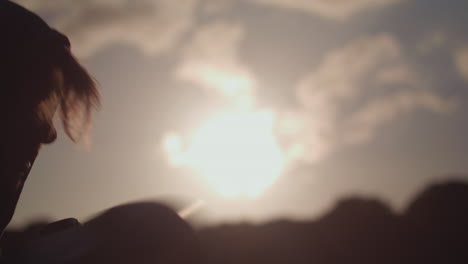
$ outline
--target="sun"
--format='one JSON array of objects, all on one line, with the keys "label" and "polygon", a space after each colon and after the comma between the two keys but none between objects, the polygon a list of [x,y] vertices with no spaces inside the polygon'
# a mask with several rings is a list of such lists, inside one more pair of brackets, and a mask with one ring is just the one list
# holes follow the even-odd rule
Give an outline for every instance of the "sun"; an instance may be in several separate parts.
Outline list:
[{"label": "sun", "polygon": [[256,197],[262,194],[279,177],[284,166],[284,158],[273,133],[274,115],[271,111],[253,111],[246,110],[240,111],[222,112],[207,120],[195,131],[189,139],[184,150],[181,138],[174,135],[165,137],[163,144],[173,165],[189,167],[195,171],[217,192],[226,197]]}]

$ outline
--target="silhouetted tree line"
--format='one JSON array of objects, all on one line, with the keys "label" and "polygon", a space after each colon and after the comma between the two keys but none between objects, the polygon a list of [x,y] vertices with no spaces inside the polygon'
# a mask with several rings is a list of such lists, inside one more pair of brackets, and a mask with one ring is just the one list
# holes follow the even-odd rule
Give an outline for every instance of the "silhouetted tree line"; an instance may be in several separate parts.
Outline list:
[{"label": "silhouetted tree line", "polygon": [[199,236],[208,264],[238,264],[283,263],[306,264],[317,263],[326,264],[349,263],[371,264],[420,263],[428,264],[435,263],[445,264],[468,263],[468,184],[458,181],[433,184],[417,196],[402,213],[396,214],[383,202],[376,200],[356,198],[344,199],[338,202],[334,208],[322,217],[313,221],[300,222],[286,221],[277,221],[261,225],[237,224],[208,228],[199,232]]},{"label": "silhouetted tree line", "polygon": [[[378,200],[353,197],[338,201],[332,210],[316,220],[299,222],[286,220],[276,221],[260,225],[244,224],[232,224],[206,228],[198,231],[198,242],[203,254],[203,262],[207,264],[236,264],[287,263],[300,264],[311,263],[334,264],[340,263],[381,264],[410,263],[439,264],[468,263],[468,184],[462,181],[452,181],[431,185],[413,199],[402,213],[395,213],[384,203]],[[41,222],[32,225],[24,231],[6,232],[5,236],[11,245],[39,235],[45,224]],[[110,244],[115,240],[116,234],[108,234]],[[125,240],[125,232],[120,232],[119,239]],[[129,227],[126,232],[134,232],[135,228]],[[101,228],[108,225],[109,221],[104,225],[96,225]],[[199,263],[198,259],[192,263]],[[135,230],[145,229],[140,227]]]}]

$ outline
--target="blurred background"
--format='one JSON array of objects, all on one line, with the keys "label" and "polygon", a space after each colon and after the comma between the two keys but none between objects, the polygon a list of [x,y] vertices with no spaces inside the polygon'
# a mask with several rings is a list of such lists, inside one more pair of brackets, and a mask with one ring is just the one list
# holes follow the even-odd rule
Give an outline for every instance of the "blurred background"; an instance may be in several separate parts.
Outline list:
[{"label": "blurred background", "polygon": [[75,146],[61,133],[57,142],[42,149],[26,184],[11,227],[19,227],[40,219],[56,220],[69,217],[85,220],[101,210],[126,202],[144,199],[168,201],[180,208],[192,207],[191,216],[201,225],[242,222],[260,223],[280,218],[303,220],[320,216],[342,197],[356,195],[384,200],[396,211],[403,210],[414,196],[432,182],[455,178],[466,181],[468,177],[468,30],[468,2],[464,0],[359,0],[337,1],[313,0],[68,0],[22,0],[17,2],[36,12],[51,25],[70,36],[73,51],[82,61],[100,84],[103,102],[92,129],[92,144],[88,149]]}]

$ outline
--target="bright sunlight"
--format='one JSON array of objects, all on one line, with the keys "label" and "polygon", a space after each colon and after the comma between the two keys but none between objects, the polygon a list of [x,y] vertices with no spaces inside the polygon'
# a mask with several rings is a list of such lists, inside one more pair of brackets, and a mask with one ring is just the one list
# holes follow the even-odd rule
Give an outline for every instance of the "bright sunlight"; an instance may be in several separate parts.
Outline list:
[{"label": "bright sunlight", "polygon": [[172,165],[190,167],[202,176],[211,187],[220,194],[227,197],[256,197],[260,195],[279,177],[284,165],[284,158],[273,134],[274,113],[267,111],[259,111],[255,112],[244,110],[245,111],[223,112],[206,121],[200,128],[193,133],[186,145],[178,135],[170,135],[166,136],[163,143]]}]

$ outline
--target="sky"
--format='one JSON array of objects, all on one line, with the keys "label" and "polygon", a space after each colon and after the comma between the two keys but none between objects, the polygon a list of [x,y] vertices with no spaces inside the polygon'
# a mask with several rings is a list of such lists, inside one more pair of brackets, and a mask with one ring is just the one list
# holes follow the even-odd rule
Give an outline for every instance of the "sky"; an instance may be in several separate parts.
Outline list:
[{"label": "sky", "polygon": [[244,221],[262,222],[280,218],[309,219],[322,214],[340,198],[356,195],[384,200],[396,210],[403,210],[409,200],[430,183],[455,178],[468,181],[468,30],[468,3],[464,0],[353,0],[335,1],[313,0],[95,0],[21,0],[17,2],[36,12],[50,24],[70,37],[72,50],[99,82],[103,106],[93,121],[91,147],[74,146],[63,133],[55,143],[42,149],[23,191],[12,225],[17,226],[39,219],[60,219],[73,216],[83,221],[105,208],[130,201],[149,199],[177,202],[181,207],[192,204],[201,205],[197,216],[208,224]]}]

